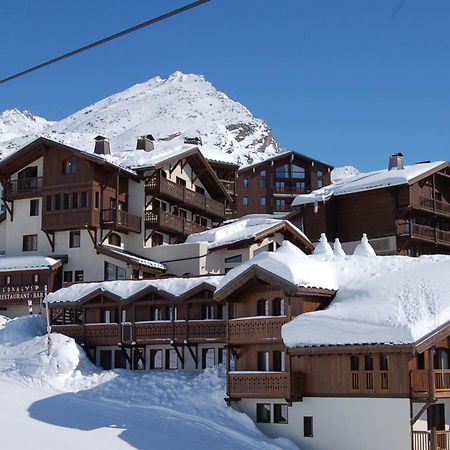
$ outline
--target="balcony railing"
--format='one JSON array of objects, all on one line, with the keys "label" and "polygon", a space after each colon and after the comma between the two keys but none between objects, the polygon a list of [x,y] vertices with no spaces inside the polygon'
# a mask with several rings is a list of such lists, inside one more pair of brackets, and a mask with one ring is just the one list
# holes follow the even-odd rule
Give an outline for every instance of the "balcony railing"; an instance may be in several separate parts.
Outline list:
[{"label": "balcony railing", "polygon": [[232,398],[239,398],[243,397],[252,398],[282,398],[286,399],[299,398],[302,396],[302,392],[301,373],[275,372],[230,372],[228,380],[228,395]]},{"label": "balcony railing", "polygon": [[222,219],[225,218],[225,204],[207,197],[205,195],[189,189],[183,186],[165,178],[160,175],[154,175],[145,181],[146,192],[155,195],[161,195],[169,198],[203,213]]},{"label": "balcony railing", "polygon": [[412,431],[412,450],[450,450],[450,431]]},{"label": "balcony railing", "polygon": [[73,209],[53,211],[49,212],[43,211],[42,216],[42,231],[54,231],[72,229],[81,229],[85,227],[99,227],[100,223],[100,211],[90,208],[81,208],[79,209]]},{"label": "balcony railing", "polygon": [[145,214],[145,224],[147,228],[159,228],[166,231],[175,233],[186,236],[195,233],[205,231],[207,227],[188,220],[170,213],[163,211],[147,211]]},{"label": "balcony railing", "polygon": [[251,319],[235,319],[229,321],[229,342],[232,344],[254,343],[268,341],[281,341],[281,328],[287,321],[285,316],[278,317]]},{"label": "balcony railing", "polygon": [[419,196],[418,202],[411,205],[415,208],[433,212],[440,215],[450,216],[450,204],[441,200],[437,200],[429,197]]},{"label": "balcony railing", "polygon": [[450,231],[440,230],[440,229],[424,225],[413,223],[399,223],[397,226],[397,231],[399,235],[408,235],[412,238],[421,240],[426,241],[432,243],[444,245],[450,245]]},{"label": "balcony railing", "polygon": [[114,209],[102,209],[101,219],[102,227],[107,228],[111,228],[123,231],[131,231],[136,233],[140,233],[141,229],[141,217],[127,212],[127,211],[120,210]]},{"label": "balcony railing", "polygon": [[429,385],[429,370],[414,370],[410,372],[411,394],[415,397],[425,397],[431,394],[434,397],[450,397],[450,369],[434,369],[432,378],[433,384],[430,392]]},{"label": "balcony railing", "polygon": [[38,195],[42,190],[42,177],[33,177],[29,178],[24,178],[15,180],[11,180],[6,183],[5,190],[5,197],[8,198],[19,197],[23,197],[33,195]]},{"label": "balcony railing", "polygon": [[274,194],[302,194],[307,192],[307,190],[305,186],[274,186],[273,191]]},{"label": "balcony railing", "polygon": [[[123,325],[132,328],[127,341],[135,341],[141,344],[160,343],[168,343],[173,341],[181,343],[188,342],[225,342],[226,336],[226,320],[194,320],[192,321],[162,321],[127,323]],[[53,325],[51,330],[73,338],[78,342],[88,345],[116,345],[123,340],[122,329],[122,325],[118,324],[80,324],[78,325]]]}]

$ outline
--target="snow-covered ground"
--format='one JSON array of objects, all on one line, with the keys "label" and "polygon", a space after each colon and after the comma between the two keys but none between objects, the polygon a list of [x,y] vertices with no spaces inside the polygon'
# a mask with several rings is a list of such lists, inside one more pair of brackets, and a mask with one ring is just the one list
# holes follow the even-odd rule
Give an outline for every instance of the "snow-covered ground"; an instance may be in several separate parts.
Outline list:
[{"label": "snow-covered ground", "polygon": [[9,450],[96,449],[211,449],[296,449],[293,444],[283,439],[271,439],[263,435],[248,417],[226,406],[223,399],[225,395],[223,368],[209,369],[199,375],[180,372],[134,372],[125,370],[101,371],[90,363],[73,340],[62,335],[52,334],[52,352],[48,357],[44,318],[32,316],[11,320],[0,317],[0,391],[3,397],[0,406],[0,448]]}]

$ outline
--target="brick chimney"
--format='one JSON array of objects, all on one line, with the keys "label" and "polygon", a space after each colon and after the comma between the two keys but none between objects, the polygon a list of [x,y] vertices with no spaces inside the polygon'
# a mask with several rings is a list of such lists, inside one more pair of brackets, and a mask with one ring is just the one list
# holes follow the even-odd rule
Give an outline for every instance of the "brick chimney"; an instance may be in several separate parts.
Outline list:
[{"label": "brick chimney", "polygon": [[401,153],[396,153],[398,154],[394,154],[390,155],[389,160],[389,165],[388,170],[400,170],[404,168],[403,161],[403,154]]},{"label": "brick chimney", "polygon": [[137,140],[136,150],[143,150],[148,152],[153,150],[154,148],[154,137],[150,134],[142,136],[140,136]]},{"label": "brick chimney", "polygon": [[109,155],[110,153],[110,144],[108,139],[104,137],[99,135],[100,136],[95,137],[95,142],[94,153],[100,155]]}]

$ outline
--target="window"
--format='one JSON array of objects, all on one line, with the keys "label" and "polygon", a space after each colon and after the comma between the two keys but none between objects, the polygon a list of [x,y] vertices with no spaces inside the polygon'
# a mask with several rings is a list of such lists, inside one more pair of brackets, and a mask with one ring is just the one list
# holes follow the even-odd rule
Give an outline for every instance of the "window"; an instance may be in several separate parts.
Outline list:
[{"label": "window", "polygon": [[270,357],[269,352],[265,351],[258,351],[257,354],[257,370],[260,371],[269,371],[270,369],[269,363],[270,359]]},{"label": "window", "polygon": [[313,437],[313,417],[309,416],[304,416],[304,437]]},{"label": "window", "polygon": [[259,423],[270,423],[270,404],[266,403],[257,403],[256,406],[256,422]]},{"label": "window", "polygon": [[176,179],[176,183],[182,186],[186,186],[186,180],[183,179],[177,176]]},{"label": "window", "polygon": [[249,204],[249,198],[247,196],[243,196],[242,198],[243,204],[243,206],[248,206]]},{"label": "window", "polygon": [[272,315],[277,316],[284,316],[285,314],[285,306],[284,299],[281,298],[277,298],[272,301]]},{"label": "window", "polygon": [[58,193],[56,196],[55,194],[54,210],[57,211],[61,209],[61,197]]},{"label": "window", "polygon": [[151,349],[150,352],[150,369],[153,370],[160,370],[163,368],[163,364],[162,355],[163,351],[160,349]]},{"label": "window", "polygon": [[159,246],[163,244],[163,235],[159,233],[153,233],[151,237],[151,246],[154,247]]},{"label": "window", "polygon": [[373,357],[368,355],[366,355],[364,359],[365,372],[366,371],[373,371]]},{"label": "window", "polygon": [[69,283],[73,282],[73,275],[72,271],[64,271],[63,275],[63,279],[65,283]]},{"label": "window", "polygon": [[108,310],[101,310],[101,323],[111,323],[111,316],[112,318],[111,310],[107,309]]},{"label": "window", "polygon": [[295,181],[295,192],[300,193],[302,193],[306,191],[305,186],[305,182],[301,181],[302,182],[297,181],[296,183]]},{"label": "window", "polygon": [[221,304],[219,305],[218,306],[218,319],[227,320],[228,318],[228,309],[226,304]]},{"label": "window", "polygon": [[47,195],[46,198],[46,211],[52,211],[52,197],[51,195]]},{"label": "window", "polygon": [[384,355],[380,355],[379,360],[380,370],[384,371],[388,371],[389,369],[389,362],[388,357]]},{"label": "window", "polygon": [[75,282],[83,282],[84,280],[84,271],[82,270],[76,270],[75,273]]},{"label": "window", "polygon": [[24,235],[23,238],[23,251],[36,251],[37,249],[37,236],[38,235],[35,234],[31,235]]},{"label": "window", "polygon": [[105,261],[104,266],[104,278],[106,281],[117,280],[121,280],[126,278],[126,270],[122,268],[111,263]]},{"label": "window", "polygon": [[244,178],[243,181],[243,186],[244,188],[248,188],[249,186],[249,180],[246,178]]},{"label": "window", "polygon": [[32,277],[32,282],[36,284],[39,283],[39,275],[37,274],[33,274]]},{"label": "window", "polygon": [[213,319],[215,318],[214,309],[214,305],[202,305],[202,319],[205,320],[209,319]]},{"label": "window", "polygon": [[169,320],[174,321],[178,320],[178,307],[176,306],[170,306],[168,310],[168,314]]},{"label": "window", "polygon": [[225,262],[226,264],[230,263],[241,263],[242,261],[242,255],[238,254],[240,255],[236,255],[225,258]]},{"label": "window", "polygon": [[292,175],[292,178],[299,179],[305,178],[305,169],[302,167],[298,165],[293,164],[291,168]]},{"label": "window", "polygon": [[434,427],[438,431],[445,430],[445,406],[442,402],[437,404],[434,404],[429,406],[427,410],[427,427],[429,431]]},{"label": "window", "polygon": [[264,299],[260,299],[257,303],[257,316],[268,316],[269,314],[269,304],[268,300]]},{"label": "window", "polygon": [[69,209],[70,207],[70,194],[66,193],[64,194],[63,195],[63,209]]},{"label": "window", "polygon": [[261,170],[260,172],[260,176],[262,177],[266,177],[267,175],[267,171],[265,170]]},{"label": "window", "polygon": [[284,372],[285,370],[285,353],[281,351],[274,351],[273,354],[273,371],[279,371]]},{"label": "window", "polygon": [[205,189],[202,187],[195,185],[195,192],[199,193],[200,194],[205,195]]},{"label": "window", "polygon": [[121,245],[121,237],[116,233],[110,233],[108,237],[108,244],[114,246],[120,247]]},{"label": "window", "polygon": [[165,360],[165,368],[168,370],[174,370],[178,368],[178,357],[176,351],[173,349],[166,349]]},{"label": "window", "polygon": [[98,191],[96,191],[95,194],[94,203],[94,207],[97,209],[99,209],[100,200],[100,196]]},{"label": "window", "polygon": [[6,284],[9,285],[11,284],[11,276],[7,275],[9,276],[6,276]]},{"label": "window", "polygon": [[275,174],[276,178],[289,178],[289,165],[287,164],[275,168]]},{"label": "window", "polygon": [[160,307],[152,307],[150,311],[150,320],[154,321],[158,321],[162,320],[162,312]]},{"label": "window", "polygon": [[78,197],[78,193],[72,193],[72,208],[77,209],[79,206]]},{"label": "window", "polygon": [[215,364],[215,352],[214,348],[203,348],[202,351],[202,369],[207,369],[205,368],[213,367]]},{"label": "window", "polygon": [[353,355],[351,356],[350,357],[350,365],[351,371],[358,371],[359,369],[359,356]]},{"label": "window", "polygon": [[324,183],[322,179],[318,179],[317,182],[317,188],[322,188],[324,185]]},{"label": "window", "polygon": [[323,177],[323,171],[319,170],[317,172],[317,177],[319,178]]},{"label": "window", "polygon": [[276,199],[275,208],[277,210],[286,210],[286,201],[283,199]]},{"label": "window", "polygon": [[266,206],[267,202],[267,197],[260,197],[260,205],[262,206]]},{"label": "window", "polygon": [[80,236],[80,231],[71,231],[69,234],[69,247],[72,248],[79,248],[80,246],[81,237]]},{"label": "window", "polygon": [[275,184],[275,192],[284,192],[285,190],[285,182],[283,181],[276,181]]},{"label": "window", "polygon": [[261,178],[260,181],[260,187],[264,189],[267,188],[267,179],[265,178]]},{"label": "window", "polygon": [[288,422],[288,405],[280,404],[274,404],[274,423],[285,424],[289,423]]},{"label": "window", "polygon": [[81,192],[81,196],[80,207],[82,208],[86,208],[88,205],[88,197],[87,192]]},{"label": "window", "polygon": [[76,172],[76,160],[63,160],[62,163],[62,174],[66,175],[71,174],[75,174]]},{"label": "window", "polygon": [[32,199],[34,200],[30,200],[30,216],[38,216],[39,214],[39,199]]},{"label": "window", "polygon": [[120,350],[115,350],[114,355],[114,368],[126,368],[127,361],[126,356],[126,352],[125,348]]}]

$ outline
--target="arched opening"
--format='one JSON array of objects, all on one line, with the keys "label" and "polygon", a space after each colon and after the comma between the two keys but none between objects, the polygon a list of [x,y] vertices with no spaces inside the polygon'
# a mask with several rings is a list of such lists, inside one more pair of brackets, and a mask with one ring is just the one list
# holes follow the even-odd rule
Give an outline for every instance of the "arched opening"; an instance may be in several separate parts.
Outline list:
[{"label": "arched opening", "polygon": [[257,303],[257,316],[268,316],[269,314],[269,301],[266,299],[259,299]]},{"label": "arched opening", "polygon": [[272,301],[272,315],[275,316],[285,316],[285,302],[283,298],[277,298]]}]

